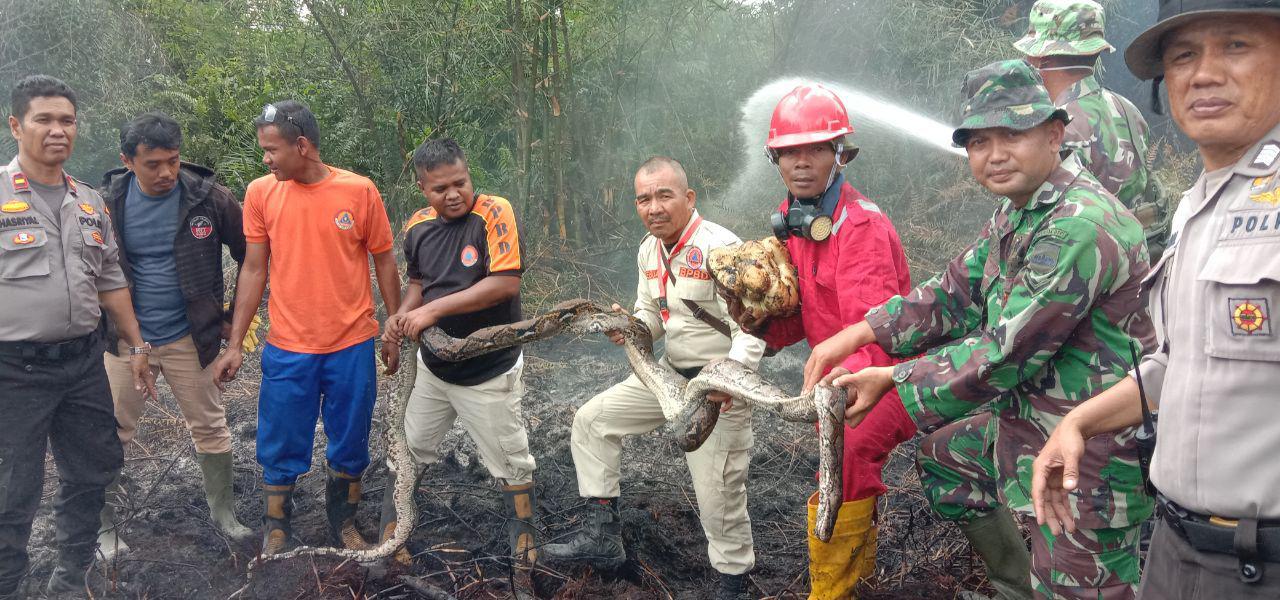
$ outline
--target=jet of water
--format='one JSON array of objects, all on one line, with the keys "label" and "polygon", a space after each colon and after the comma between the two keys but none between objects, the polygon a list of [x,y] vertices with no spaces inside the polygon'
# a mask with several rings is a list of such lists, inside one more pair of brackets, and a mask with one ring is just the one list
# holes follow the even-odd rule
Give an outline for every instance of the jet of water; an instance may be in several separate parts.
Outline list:
[{"label": "jet of water", "polygon": [[744,138],[752,141],[759,140],[758,147],[763,148],[764,139],[767,134],[767,119],[776,103],[785,95],[799,85],[818,83],[831,90],[840,97],[849,113],[855,132],[869,127],[908,137],[931,148],[963,157],[966,152],[953,146],[951,142],[953,127],[907,109],[896,103],[834,82],[797,78],[784,78],[769,83],[757,90],[743,106],[743,126],[758,120],[758,115],[766,115],[765,127],[749,132],[743,129]]},{"label": "jet of water", "polygon": [[[865,145],[868,151],[874,151],[874,139],[887,137],[906,138],[925,147],[964,158],[966,152],[951,145],[952,127],[889,101],[835,82],[799,78],[783,78],[762,86],[742,104],[738,138],[743,141],[741,167],[727,197],[738,208],[753,211],[773,204],[783,191],[776,167],[767,160],[764,146],[773,109],[781,98],[799,85],[818,83],[831,90],[841,98],[849,112],[855,132],[852,139],[855,145]],[[762,196],[763,189],[773,191]],[[746,201],[753,206],[741,205]]]}]

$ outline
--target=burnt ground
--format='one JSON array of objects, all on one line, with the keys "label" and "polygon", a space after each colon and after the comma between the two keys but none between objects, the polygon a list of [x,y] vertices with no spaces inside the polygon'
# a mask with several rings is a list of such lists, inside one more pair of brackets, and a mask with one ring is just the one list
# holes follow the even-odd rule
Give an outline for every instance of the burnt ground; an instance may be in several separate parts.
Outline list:
[{"label": "burnt ground", "polygon": [[[411,568],[389,571],[328,558],[301,558],[258,566],[249,580],[245,568],[259,544],[227,541],[208,522],[198,468],[176,406],[164,386],[162,400],[147,407],[139,441],[125,462],[129,494],[128,522],[123,537],[133,550],[101,570],[115,589],[94,594],[96,598],[477,598],[514,598],[503,524],[505,513],[496,484],[480,464],[471,441],[457,427],[445,441],[445,460],[429,469],[416,497],[422,514],[408,546],[416,557]],[[717,577],[708,564],[689,476],[679,452],[663,438],[653,434],[628,439],[624,449],[622,510],[629,561],[615,573],[595,573],[588,570],[538,571],[531,590],[543,598],[707,598],[713,596]],[[546,540],[570,533],[580,505],[569,447],[570,426],[575,408],[627,374],[623,352],[597,339],[558,339],[527,347],[524,409],[537,468],[540,523]],[[749,489],[758,565],[752,576],[754,598],[804,598],[807,594],[804,500],[814,488],[816,441],[811,428],[779,421],[757,410]],[[958,590],[982,586],[981,568],[956,530],[937,521],[928,512],[911,465],[914,443],[899,448],[886,472],[891,491],[881,503],[878,575],[867,587],[865,598],[953,598]],[[253,458],[258,370],[254,356],[227,394],[229,419],[235,440],[236,490],[241,521],[254,528],[261,522],[260,469]],[[323,508],[323,432],[318,428],[313,470],[299,482],[294,531],[305,543],[324,544],[327,536]],[[47,580],[54,558],[52,521],[47,500],[41,507],[31,540],[32,566],[31,589]],[[367,535],[374,534],[385,477],[383,440],[374,441],[374,464],[366,474],[361,520]],[[764,362],[765,376],[796,389],[804,351],[790,350]],[[383,378],[374,431],[383,430],[386,402],[402,378]],[[57,473],[49,463],[46,499],[52,497]]]},{"label": "burnt ground", "polygon": [[[456,426],[444,440],[441,462],[428,469],[415,497],[421,514],[408,546],[415,559],[408,568],[365,566],[328,557],[303,557],[246,568],[259,549],[258,539],[238,543],[224,538],[209,522],[199,470],[179,410],[162,378],[160,401],[149,403],[124,468],[128,495],[123,538],[133,550],[98,569],[104,585],[93,590],[92,598],[117,599],[447,599],[552,598],[560,600],[607,598],[627,600],[712,598],[718,577],[709,565],[688,470],[679,450],[656,433],[628,438],[624,443],[621,510],[628,561],[616,571],[598,573],[585,568],[540,568],[529,582],[512,577],[504,525],[507,514],[497,484],[482,466],[471,440]],[[526,346],[523,408],[537,470],[538,519],[544,542],[572,534],[581,509],[569,444],[574,409],[630,372],[623,351],[600,338],[558,338]],[[808,594],[805,501],[816,488],[817,442],[812,427],[778,420],[766,411],[756,411],[748,490],[757,562],[751,585],[752,598],[803,599]],[[884,471],[890,491],[880,501],[877,573],[858,597],[868,599],[952,599],[963,589],[981,589],[986,585],[981,564],[957,530],[931,516],[912,465],[918,438],[898,448]],[[526,317],[576,294],[602,302],[629,297],[635,250],[624,240],[585,259],[553,246],[533,247],[521,293]],[[262,522],[261,470],[254,457],[260,356],[254,353],[224,395],[234,445],[237,512],[242,522],[256,531]],[[366,536],[373,540],[386,480],[384,432],[389,398],[398,394],[405,377],[379,377],[379,397],[359,519]],[[312,470],[298,481],[293,531],[304,544],[324,545],[328,537],[324,509],[324,432],[318,422]],[[39,598],[56,558],[50,504],[58,479],[51,459],[46,462],[45,498],[33,526],[28,597]],[[762,374],[785,389],[798,390],[807,349],[793,347],[761,363]],[[912,256],[949,256],[951,240],[933,227],[907,231],[904,237]],[[935,272],[939,265],[913,265],[920,273]]]}]

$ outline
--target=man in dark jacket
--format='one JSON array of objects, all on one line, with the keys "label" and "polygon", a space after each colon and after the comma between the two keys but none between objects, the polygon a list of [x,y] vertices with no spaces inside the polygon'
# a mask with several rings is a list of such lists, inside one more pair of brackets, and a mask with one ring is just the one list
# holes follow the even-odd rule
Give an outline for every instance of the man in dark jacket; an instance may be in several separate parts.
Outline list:
[{"label": "man in dark jacket", "polygon": [[[122,249],[120,261],[133,295],[133,304],[145,340],[152,345],[151,368],[168,381],[190,431],[203,477],[212,523],[232,538],[246,538],[252,533],[235,519],[232,491],[232,457],[231,438],[220,393],[208,368],[219,353],[225,324],[231,321],[224,308],[223,244],[237,263],[244,261],[245,247],[241,209],[233,193],[218,183],[212,170],[180,161],[181,130],[177,122],[162,113],[146,113],[123,126],[121,133],[121,158],[125,166],[107,173],[102,186],[118,246]],[[132,384],[126,356],[121,351],[113,328],[109,328],[106,366],[112,389],[120,441],[127,447],[134,438],[145,403]],[[98,546],[105,557],[129,549],[116,535],[115,509],[125,491],[118,478],[108,490],[108,501],[103,510]]]}]

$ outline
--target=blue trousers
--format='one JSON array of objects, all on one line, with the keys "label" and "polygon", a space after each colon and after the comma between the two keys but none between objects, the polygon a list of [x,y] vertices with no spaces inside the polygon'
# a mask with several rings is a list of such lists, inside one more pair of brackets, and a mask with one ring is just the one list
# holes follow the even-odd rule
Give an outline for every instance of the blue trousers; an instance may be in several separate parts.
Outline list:
[{"label": "blue trousers", "polygon": [[262,380],[259,398],[257,440],[257,460],[263,468],[265,483],[269,485],[292,485],[296,479],[310,469],[316,418],[322,415],[328,443],[326,454],[329,467],[343,474],[359,476],[369,464],[369,436],[377,389],[373,339],[329,354],[294,353],[266,344],[262,356]]}]

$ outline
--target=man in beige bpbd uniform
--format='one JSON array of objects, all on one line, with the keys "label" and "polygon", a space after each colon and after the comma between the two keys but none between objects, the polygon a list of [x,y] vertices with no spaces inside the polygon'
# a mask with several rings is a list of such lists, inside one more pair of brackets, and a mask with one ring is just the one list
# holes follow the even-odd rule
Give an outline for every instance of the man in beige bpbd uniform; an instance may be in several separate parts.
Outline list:
[{"label": "man in beige bpbd uniform", "polygon": [[[689,187],[683,166],[671,158],[654,157],[641,166],[635,178],[637,212],[651,234],[642,241],[637,258],[639,275],[634,315],[647,325],[654,338],[666,337],[665,362],[690,379],[710,360],[727,356],[755,369],[764,351],[764,341],[740,331],[710,279],[705,261],[712,249],[740,242],[739,238],[725,228],[704,220],[695,210],[696,194]],[[569,542],[544,546],[542,558],[552,560],[576,560],[614,567],[625,560],[618,507],[622,436],[650,432],[666,422],[657,400],[634,374],[598,395],[577,411],[572,431],[572,447],[580,495],[588,499],[584,525]],[[747,470],[753,438],[750,407],[741,402],[730,404],[705,445],[685,455],[692,478],[712,565],[721,575],[717,599],[735,600],[746,597],[746,574],[754,567],[754,552],[746,499]],[[610,334],[615,343],[621,343],[621,334]]]}]

